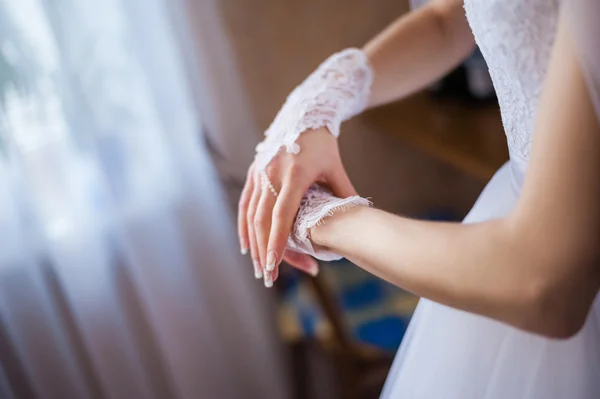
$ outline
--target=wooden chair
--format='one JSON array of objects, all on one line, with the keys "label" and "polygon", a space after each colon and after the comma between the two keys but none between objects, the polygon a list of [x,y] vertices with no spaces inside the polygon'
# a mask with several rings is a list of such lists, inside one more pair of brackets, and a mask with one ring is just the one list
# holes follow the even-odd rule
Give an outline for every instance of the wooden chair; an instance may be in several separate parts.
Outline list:
[{"label": "wooden chair", "polygon": [[332,328],[332,334],[335,340],[332,344],[331,350],[336,362],[341,384],[341,395],[343,399],[360,399],[370,397],[377,398],[393,361],[393,355],[378,349],[359,344],[351,338],[350,331],[343,319],[342,314],[322,274],[314,278],[308,278],[312,290]]},{"label": "wooden chair", "polygon": [[318,351],[325,353],[333,365],[337,382],[336,386],[340,399],[359,399],[378,398],[381,389],[393,360],[393,354],[371,346],[357,342],[352,336],[351,330],[344,319],[344,311],[340,308],[328,281],[323,273],[314,278],[307,275],[301,275],[301,284],[308,288],[321,312],[328,327],[328,334],[319,335],[317,339],[311,339],[293,334],[284,334],[285,340],[292,345],[296,399],[310,399],[310,376],[308,353]]}]

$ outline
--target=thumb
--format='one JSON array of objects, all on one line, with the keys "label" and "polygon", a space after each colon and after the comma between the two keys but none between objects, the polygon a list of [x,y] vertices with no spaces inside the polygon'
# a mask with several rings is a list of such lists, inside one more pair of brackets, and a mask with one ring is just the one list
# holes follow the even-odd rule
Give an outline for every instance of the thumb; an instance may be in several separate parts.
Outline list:
[{"label": "thumb", "polygon": [[340,198],[345,198],[357,195],[357,193],[350,180],[345,170],[341,164],[333,173],[332,173],[327,182],[332,191],[334,195]]}]

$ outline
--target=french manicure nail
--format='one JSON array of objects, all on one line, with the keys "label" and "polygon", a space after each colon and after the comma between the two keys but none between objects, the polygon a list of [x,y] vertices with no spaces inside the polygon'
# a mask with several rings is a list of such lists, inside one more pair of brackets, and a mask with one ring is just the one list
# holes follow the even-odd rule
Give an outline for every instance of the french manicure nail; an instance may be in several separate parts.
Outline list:
[{"label": "french manicure nail", "polygon": [[272,273],[268,271],[267,270],[264,274],[264,283],[265,287],[269,288],[273,286]]},{"label": "french manicure nail", "polygon": [[248,247],[249,247],[246,239],[241,237],[239,238],[240,246],[240,251],[242,255],[246,255],[248,252]]},{"label": "french manicure nail", "polygon": [[269,251],[268,255],[267,256],[267,263],[266,270],[270,272],[274,270],[275,269],[275,265],[277,261],[277,257],[275,251]]},{"label": "french manicure nail", "polygon": [[260,265],[257,261],[253,261],[254,270],[255,276],[256,279],[260,279],[264,277],[263,276],[262,269]]},{"label": "french manicure nail", "polygon": [[319,273],[319,267],[318,266],[314,267],[314,268],[310,270],[310,274],[312,277],[316,277]]}]

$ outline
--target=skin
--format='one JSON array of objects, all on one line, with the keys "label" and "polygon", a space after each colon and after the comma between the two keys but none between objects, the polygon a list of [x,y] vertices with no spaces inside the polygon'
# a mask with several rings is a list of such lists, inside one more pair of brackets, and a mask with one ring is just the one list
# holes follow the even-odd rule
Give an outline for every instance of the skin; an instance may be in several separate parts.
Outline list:
[{"label": "skin", "polygon": [[[569,338],[582,327],[600,286],[600,206],[600,128],[574,51],[568,23],[562,15],[535,123],[531,157],[521,195],[514,209],[504,218],[474,224],[440,223],[411,220],[369,208],[359,208],[336,214],[310,233],[314,244],[342,255],[369,271],[416,294],[443,304],[493,318],[525,330],[551,337]],[[438,2],[436,13],[444,22],[431,23],[431,35],[423,41],[431,49],[446,40],[453,41],[453,45],[446,44],[448,53],[456,56],[468,48],[463,30],[465,21],[457,17],[459,1]],[[386,49],[402,37],[400,33],[411,21],[399,21],[385,40],[385,33],[365,47],[376,71],[396,71],[405,66],[409,71],[413,61],[407,59],[404,63]],[[383,82],[372,100],[374,105],[394,99],[394,92],[404,96],[419,85],[401,73],[389,78],[388,85],[395,79],[410,81],[392,93],[385,83],[392,72],[377,77]],[[436,67],[429,66],[431,74],[444,70],[440,57]],[[414,78],[421,77],[420,83],[426,83],[427,73],[416,70]],[[421,61],[423,66],[429,62],[423,53]],[[426,23],[416,21],[414,26],[421,27]],[[388,67],[397,61],[398,68]]]},{"label": "skin", "polygon": [[[309,256],[285,251],[287,239],[303,194],[312,183],[317,182],[330,187],[337,197],[357,195],[343,167],[337,142],[326,128],[303,133],[297,141],[301,149],[300,155],[291,155],[282,150],[269,165],[267,172],[269,179],[280,195],[276,199],[261,183],[260,175],[251,164],[238,206],[238,232],[242,254],[250,251],[257,278],[264,274],[266,285],[277,278],[277,267],[284,257],[289,264],[314,275],[318,268],[316,261]],[[433,1],[418,10],[400,18],[365,46],[364,50],[375,73],[375,77],[371,91],[369,108],[399,99],[425,87],[451,70],[468,56],[474,48],[474,40],[464,14],[461,0]],[[274,273],[266,272],[267,265],[274,267]],[[270,252],[273,259],[267,259]]]},{"label": "skin", "polygon": [[514,210],[504,218],[475,224],[437,223],[409,220],[374,209],[362,208],[335,215],[324,224],[310,231],[314,243],[348,257],[367,270],[419,295],[453,307],[484,315],[532,332],[559,338],[570,337],[582,327],[600,286],[600,175],[600,128],[576,57],[567,22],[561,19],[534,129],[532,153],[521,196]]}]

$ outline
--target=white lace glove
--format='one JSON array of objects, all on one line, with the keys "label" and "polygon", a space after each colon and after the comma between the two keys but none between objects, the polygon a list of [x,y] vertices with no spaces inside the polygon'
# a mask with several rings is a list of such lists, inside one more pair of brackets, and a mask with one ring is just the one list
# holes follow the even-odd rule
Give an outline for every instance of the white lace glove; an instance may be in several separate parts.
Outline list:
[{"label": "white lace glove", "polygon": [[338,137],[341,123],[363,111],[366,107],[373,78],[373,74],[365,54],[360,49],[350,48],[333,55],[326,60],[300,85],[289,95],[285,103],[265,133],[265,139],[256,148],[255,164],[259,170],[264,170],[283,145],[289,153],[299,154],[300,149],[296,141],[301,134],[308,130],[326,127],[334,136]]},{"label": "white lace glove", "polygon": [[[349,48],[333,55],[326,60],[301,84],[293,90],[265,134],[265,139],[256,148],[255,167],[261,177],[261,183],[276,197],[280,194],[270,180],[266,169],[281,148],[285,147],[288,153],[297,154],[301,151],[296,141],[303,132],[314,129],[327,128],[331,134],[338,138],[341,123],[364,110],[368,102],[369,93],[373,78],[373,73],[366,56],[360,49]],[[295,221],[294,230],[288,238],[288,244],[291,249],[312,255],[323,260],[332,260],[342,258],[335,254],[322,252],[316,253],[308,237],[308,229],[321,222],[323,218],[340,209],[344,209],[359,204],[368,204],[368,201],[358,197],[352,197],[344,200],[333,197],[320,188],[313,186],[307,192]],[[267,259],[267,273],[270,264]]]},{"label": "white lace glove", "polygon": [[312,227],[319,225],[325,221],[323,220],[338,211],[345,211],[356,206],[370,206],[372,202],[359,196],[354,196],[343,199],[335,197],[327,190],[317,185],[312,185],[305,194],[301,202],[300,208],[296,217],[292,231],[288,239],[288,248],[299,252],[308,254],[318,259],[325,261],[332,261],[341,259],[342,257],[334,253],[323,251],[316,251],[312,245],[309,232]]}]

